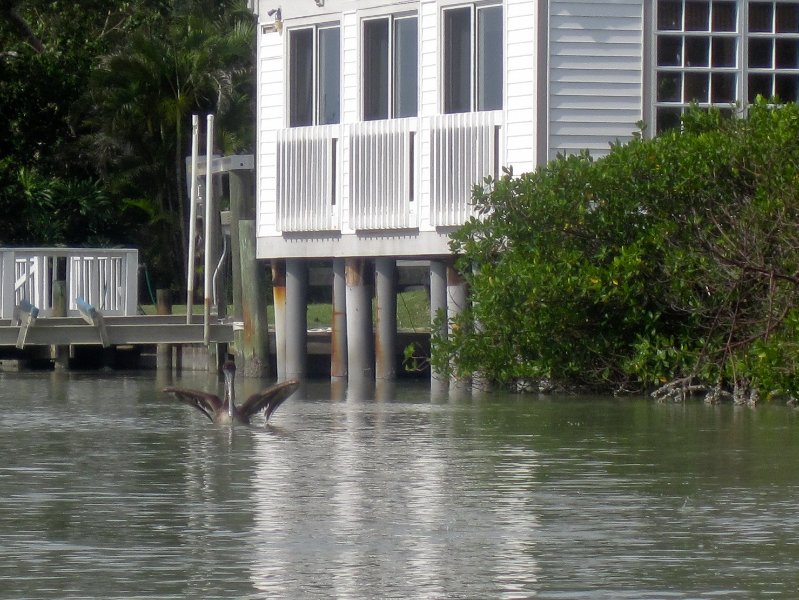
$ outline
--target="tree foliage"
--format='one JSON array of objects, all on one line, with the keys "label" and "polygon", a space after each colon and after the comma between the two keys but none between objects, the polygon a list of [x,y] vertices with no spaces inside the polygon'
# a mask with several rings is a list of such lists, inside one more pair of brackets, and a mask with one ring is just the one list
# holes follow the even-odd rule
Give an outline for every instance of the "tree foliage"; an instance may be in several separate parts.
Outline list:
[{"label": "tree foliage", "polygon": [[515,177],[511,172],[474,190],[478,215],[453,236],[452,248],[470,288],[472,305],[455,320],[452,336],[434,339],[436,367],[463,375],[476,373],[498,382],[545,380],[604,389],[642,389],[665,385],[664,393],[682,394],[699,388],[718,395],[797,394],[799,390],[795,360],[799,332],[796,306],[799,281],[799,109],[796,105],[775,106],[761,100],[741,118],[723,118],[718,111],[689,111],[680,131],[670,131],[654,139],[637,138],[626,144],[613,146],[608,156],[593,161],[587,154],[562,156],[534,172]]},{"label": "tree foliage", "polygon": [[[216,113],[221,152],[252,151],[252,67],[254,51],[254,19],[243,0],[89,0],[75,4],[54,0],[1,0],[0,5],[0,151],[0,212],[7,221],[0,230],[0,242],[32,245],[114,243],[135,243],[161,286],[184,280],[187,212],[184,158],[191,133],[191,113]],[[86,213],[85,226],[53,216],[53,209],[61,215]]]}]

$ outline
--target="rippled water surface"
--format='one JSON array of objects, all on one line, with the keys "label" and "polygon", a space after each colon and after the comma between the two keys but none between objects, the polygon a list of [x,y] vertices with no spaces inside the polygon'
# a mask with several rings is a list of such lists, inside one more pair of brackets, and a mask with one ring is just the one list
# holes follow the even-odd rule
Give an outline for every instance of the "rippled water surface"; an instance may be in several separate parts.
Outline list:
[{"label": "rippled water surface", "polygon": [[[756,409],[658,404],[646,399],[546,398],[500,395],[432,395],[424,384],[404,384],[379,390],[332,387],[328,382],[311,383],[281,407],[268,426],[219,428],[188,407],[171,401],[157,390],[169,384],[212,389],[218,381],[205,375],[23,373],[0,376],[0,598],[606,598],[796,598],[799,585],[799,413],[778,405]],[[237,389],[243,397],[267,382],[241,380]]]}]

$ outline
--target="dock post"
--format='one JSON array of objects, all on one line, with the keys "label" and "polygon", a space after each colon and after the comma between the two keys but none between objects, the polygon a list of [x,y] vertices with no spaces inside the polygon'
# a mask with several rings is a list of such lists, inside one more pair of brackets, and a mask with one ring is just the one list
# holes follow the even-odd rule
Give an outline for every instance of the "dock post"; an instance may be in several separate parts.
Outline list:
[{"label": "dock post", "polygon": [[206,146],[206,161],[205,165],[206,175],[206,180],[204,193],[205,197],[204,240],[204,308],[203,313],[204,335],[204,343],[209,349],[209,357],[211,353],[210,342],[210,319],[212,300],[212,283],[214,239],[215,232],[212,221],[219,218],[214,200],[212,160],[213,152],[214,115],[208,114],[207,119]]},{"label": "dock post", "polygon": [[[53,282],[52,295],[52,317],[67,317],[66,280],[58,278]],[[54,369],[57,371],[65,371],[69,369],[70,349],[68,345],[55,345],[51,347],[51,356],[54,361]]]},{"label": "dock post", "polygon": [[347,336],[345,263],[344,259],[336,258],[333,262],[333,287],[331,349],[331,378],[347,378]]},{"label": "dock post", "polygon": [[190,208],[187,256],[188,260],[187,271],[186,323],[191,324],[193,309],[196,249],[197,193],[197,182],[196,178],[198,162],[199,132],[199,116],[195,114],[192,118],[192,143],[191,160],[188,174],[190,179],[190,192],[189,196]]},{"label": "dock post", "polygon": [[[157,344],[156,351],[156,366],[158,370],[166,369],[171,370],[173,366],[172,355],[172,344]],[[156,311],[158,315],[172,315],[172,304],[171,291],[168,289],[156,289],[156,301],[157,299]]]},{"label": "dock post", "polygon": [[269,327],[267,315],[267,275],[264,267],[256,260],[256,229],[254,220],[243,220],[239,222],[240,263],[241,267],[240,280],[242,285],[241,298],[241,305],[243,324],[243,330],[234,333],[237,353],[243,358],[239,366],[245,377],[266,377],[270,376],[269,361]]},{"label": "dock post", "polygon": [[375,378],[381,380],[392,380],[396,378],[397,311],[396,260],[389,258],[376,258],[375,263],[376,309],[375,362]]},{"label": "dock post", "polygon": [[252,171],[246,170],[231,170],[229,174],[229,185],[231,224],[230,230],[231,240],[232,280],[233,316],[236,321],[241,321],[243,317],[242,310],[242,289],[241,248],[238,223],[243,220],[255,219],[255,209]]},{"label": "dock post", "polygon": [[350,381],[374,377],[374,341],[371,304],[371,291],[368,285],[366,273],[368,268],[368,260],[361,258],[346,258],[345,263],[346,297],[346,312],[348,371]]},{"label": "dock post", "polygon": [[307,265],[303,259],[287,259],[286,264],[286,298],[285,313],[286,375],[287,379],[297,378],[301,379],[306,376],[307,354],[307,302],[308,272]]},{"label": "dock post", "polygon": [[[432,328],[435,319],[439,312],[446,314],[447,308],[447,266],[442,260],[430,260],[430,307],[431,335],[436,333],[443,338],[447,338],[447,326],[445,321],[438,332],[434,332]],[[441,382],[447,382],[445,378],[433,368],[431,371],[431,382],[436,388],[441,387]]]}]

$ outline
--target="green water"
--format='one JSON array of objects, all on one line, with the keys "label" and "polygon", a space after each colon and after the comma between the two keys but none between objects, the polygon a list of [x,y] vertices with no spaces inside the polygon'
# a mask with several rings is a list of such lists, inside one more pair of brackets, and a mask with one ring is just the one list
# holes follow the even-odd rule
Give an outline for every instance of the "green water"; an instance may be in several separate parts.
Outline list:
[{"label": "green water", "polygon": [[[212,389],[217,379],[199,375],[23,373],[0,374],[0,598],[719,598],[796,598],[799,587],[799,413],[787,408],[657,404],[648,399],[564,398],[494,395],[432,395],[424,384],[401,384],[376,390],[333,387],[327,382],[311,383],[282,406],[268,426],[217,428],[187,406],[172,402],[157,390],[169,384]],[[242,396],[267,383],[240,380],[236,386]]]}]

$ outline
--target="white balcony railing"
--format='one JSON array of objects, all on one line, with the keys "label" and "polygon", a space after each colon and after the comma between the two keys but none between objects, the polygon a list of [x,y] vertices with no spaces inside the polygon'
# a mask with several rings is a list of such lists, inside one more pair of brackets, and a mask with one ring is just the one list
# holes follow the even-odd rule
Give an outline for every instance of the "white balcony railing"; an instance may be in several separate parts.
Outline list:
[{"label": "white balcony railing", "polygon": [[463,224],[472,214],[471,201],[471,189],[476,184],[480,184],[487,175],[496,177],[498,173],[499,141],[499,127],[496,112],[477,112],[443,115],[433,118],[431,125],[430,154],[431,224],[438,226],[455,226]]},{"label": "white balcony railing", "polygon": [[[463,224],[472,214],[471,187],[482,182],[487,175],[498,176],[502,112],[478,112],[429,117],[360,122],[346,126],[324,126],[281,129],[277,137],[276,209],[278,230],[285,232],[307,232],[346,229],[363,230],[385,230],[414,228],[423,220],[434,226],[455,226]],[[429,214],[422,214],[417,197],[421,189],[430,190]],[[347,150],[346,162],[340,155],[339,148]],[[339,205],[344,205],[348,210],[339,214]],[[343,166],[347,170],[338,175]]]},{"label": "white balcony railing", "polygon": [[58,277],[59,263],[64,264],[66,279],[66,293],[68,304],[68,316],[78,316],[76,299],[81,298],[105,314],[125,316],[135,315],[138,301],[138,251],[127,249],[90,249],[0,248],[0,318],[12,319],[14,309],[21,301],[26,300],[38,308],[40,317],[52,316],[53,283]]},{"label": "white balcony railing", "polygon": [[279,229],[285,232],[330,230],[338,227],[334,222],[334,211],[337,200],[338,146],[340,126],[319,126],[284,129],[278,132],[277,151],[277,224]]},{"label": "white balcony railing", "polygon": [[350,226],[354,229],[397,229],[412,227],[411,212],[414,200],[414,185],[415,173],[414,148],[416,119],[396,119],[358,123],[350,127],[350,157],[349,188]]}]

